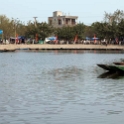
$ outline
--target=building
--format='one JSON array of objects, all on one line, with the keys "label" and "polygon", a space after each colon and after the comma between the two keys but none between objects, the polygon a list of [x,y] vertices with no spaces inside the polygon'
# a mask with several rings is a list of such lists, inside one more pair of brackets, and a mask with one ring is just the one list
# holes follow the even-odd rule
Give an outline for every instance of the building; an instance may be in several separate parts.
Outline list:
[{"label": "building", "polygon": [[53,17],[48,17],[48,24],[53,25],[51,26],[58,28],[56,27],[70,26],[75,26],[76,25],[76,21],[78,18],[78,16],[62,15],[64,14],[60,11],[57,11],[53,12]]}]

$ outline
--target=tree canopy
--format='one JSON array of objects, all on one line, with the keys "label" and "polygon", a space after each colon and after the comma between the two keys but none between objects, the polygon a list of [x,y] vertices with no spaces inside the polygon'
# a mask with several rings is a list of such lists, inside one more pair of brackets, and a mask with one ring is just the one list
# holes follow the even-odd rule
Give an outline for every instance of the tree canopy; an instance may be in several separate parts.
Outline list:
[{"label": "tree canopy", "polygon": [[116,10],[116,11],[112,13],[107,13],[106,11],[102,22],[94,22],[89,26],[85,25],[84,23],[80,23],[72,27],[67,26],[60,28],[54,28],[50,25],[45,22],[36,22],[36,26],[35,24],[30,22],[30,21],[26,24],[17,19],[10,19],[8,18],[4,15],[0,15],[0,29],[3,30],[3,36],[4,38],[8,38],[12,36],[15,37],[15,30],[18,35],[24,36],[28,38],[35,38],[37,33],[38,37],[38,39],[42,39],[43,41],[46,37],[53,36],[58,36],[59,39],[70,40],[74,40],[74,37],[77,35],[79,39],[85,39],[85,37],[93,37],[94,35],[94,34],[101,39],[105,39],[104,38],[108,39],[118,37],[124,37],[124,14],[123,10]]}]

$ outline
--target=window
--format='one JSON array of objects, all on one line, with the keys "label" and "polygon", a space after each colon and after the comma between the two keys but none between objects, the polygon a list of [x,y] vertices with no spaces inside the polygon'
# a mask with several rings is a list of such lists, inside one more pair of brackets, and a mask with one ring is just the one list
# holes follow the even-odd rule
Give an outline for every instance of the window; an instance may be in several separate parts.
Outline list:
[{"label": "window", "polygon": [[49,20],[49,24],[52,25],[52,20]]},{"label": "window", "polygon": [[75,24],[75,19],[72,19],[72,24]]},{"label": "window", "polygon": [[66,19],[66,24],[68,24],[68,19]]},{"label": "window", "polygon": [[58,19],[58,25],[61,25],[62,23],[61,19]]}]

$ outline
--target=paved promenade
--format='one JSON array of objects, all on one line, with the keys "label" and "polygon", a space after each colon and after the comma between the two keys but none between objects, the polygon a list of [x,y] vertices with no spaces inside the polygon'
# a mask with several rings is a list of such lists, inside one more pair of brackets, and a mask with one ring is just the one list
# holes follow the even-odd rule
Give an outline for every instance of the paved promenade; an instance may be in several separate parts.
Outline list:
[{"label": "paved promenade", "polygon": [[61,44],[63,45],[57,44],[29,44],[31,45],[23,44],[18,44],[20,45],[13,44],[10,44],[6,45],[0,45],[0,50],[16,50],[23,49],[38,50],[124,50],[124,45],[106,45],[108,46],[104,45],[92,45],[76,44]]}]

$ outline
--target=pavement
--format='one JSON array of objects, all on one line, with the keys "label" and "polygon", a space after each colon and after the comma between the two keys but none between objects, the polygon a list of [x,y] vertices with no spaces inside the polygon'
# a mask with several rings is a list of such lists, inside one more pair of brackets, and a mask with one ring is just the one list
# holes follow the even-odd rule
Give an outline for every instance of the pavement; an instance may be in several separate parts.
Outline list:
[{"label": "pavement", "polygon": [[89,45],[83,44],[9,44],[5,45],[1,44],[0,46],[0,50],[14,50],[19,49],[17,50],[22,49],[28,49],[32,50],[32,49],[36,50],[34,49],[39,50],[37,49],[41,50],[45,50],[44,49],[48,50],[52,50],[56,49],[54,50],[60,50],[58,49],[63,50],[61,49],[65,50],[63,49],[68,50],[68,49],[71,50],[75,50],[73,49],[78,50],[124,50],[124,45],[106,45],[108,46],[104,45],[93,45],[87,44]]}]

